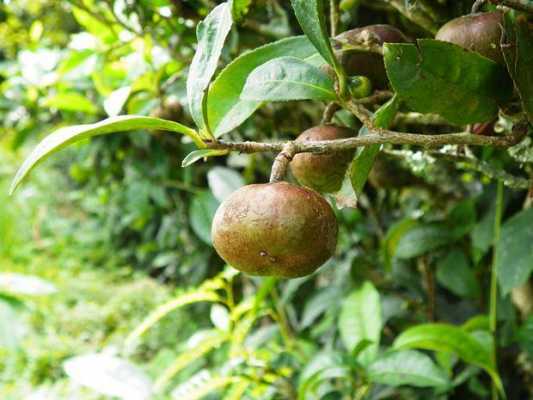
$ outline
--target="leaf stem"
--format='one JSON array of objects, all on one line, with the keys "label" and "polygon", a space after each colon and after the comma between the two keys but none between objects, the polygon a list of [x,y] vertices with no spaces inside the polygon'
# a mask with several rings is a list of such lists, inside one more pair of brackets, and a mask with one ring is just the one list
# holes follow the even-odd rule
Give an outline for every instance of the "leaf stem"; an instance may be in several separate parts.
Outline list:
[{"label": "leaf stem", "polygon": [[[500,180],[497,185],[496,204],[496,213],[494,223],[493,234],[494,244],[493,257],[491,274],[490,293],[489,316],[489,325],[491,333],[493,337],[493,342],[492,361],[495,369],[497,369],[497,305],[498,295],[497,284],[496,251],[498,242],[500,238],[501,228],[501,224],[503,209],[503,195],[504,189],[503,184]],[[498,389],[493,381],[491,386],[492,400],[498,400]]]}]

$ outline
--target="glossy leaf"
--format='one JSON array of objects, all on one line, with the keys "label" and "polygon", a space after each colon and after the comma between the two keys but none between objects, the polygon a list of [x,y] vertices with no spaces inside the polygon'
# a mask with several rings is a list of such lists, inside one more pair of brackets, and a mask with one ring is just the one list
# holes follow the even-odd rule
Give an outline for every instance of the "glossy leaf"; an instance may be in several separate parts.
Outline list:
[{"label": "glossy leaf", "polygon": [[336,99],[333,80],[323,71],[295,57],[281,57],[272,60],[255,69],[250,75],[249,75],[240,97],[245,100],[264,101],[314,100],[332,101]]},{"label": "glossy leaf", "polygon": [[333,52],[326,28],[324,0],[291,0],[291,4],[294,10],[295,14],[302,29],[305,34],[313,44],[324,59],[336,70],[340,68],[337,60]]},{"label": "glossy leaf", "polygon": [[506,39],[506,43],[502,48],[507,68],[513,80],[522,101],[523,108],[531,124],[533,124],[533,31],[530,27],[526,18],[522,15],[515,18],[512,13],[506,13],[504,23]]},{"label": "glossy leaf", "polygon": [[232,23],[231,5],[228,3],[222,3],[213,9],[205,19],[197,25],[197,37],[198,43],[196,51],[190,67],[187,82],[187,94],[190,112],[199,129],[203,132],[207,129],[206,100],[205,94],[218,65],[219,59],[227,36],[231,29]]},{"label": "glossy leaf", "polygon": [[17,172],[11,184],[10,193],[14,191],[31,170],[38,164],[54,153],[62,149],[71,144],[94,136],[127,131],[144,129],[161,130],[184,134],[192,138],[198,146],[203,146],[202,142],[195,131],[181,124],[171,121],[150,117],[129,115],[109,118],[94,124],[78,125],[61,128],[52,133],[43,139],[34,149],[26,159]]},{"label": "glossy leaf", "polygon": [[375,358],[379,344],[382,325],[381,316],[381,306],[379,294],[376,289],[371,283],[367,281],[358,289],[353,292],[343,301],[339,318],[339,327],[341,338],[347,350],[352,352],[362,340],[370,340],[373,344],[360,353],[360,359],[363,364],[366,364]]},{"label": "glossy leaf", "polygon": [[496,246],[496,256],[495,267],[497,270],[499,282],[504,295],[509,293],[512,288],[522,285],[529,277],[533,269],[533,208],[530,208],[515,215],[503,224],[499,241]]},{"label": "glossy leaf", "polygon": [[257,67],[272,59],[284,56],[289,56],[304,59],[317,52],[306,37],[299,36],[284,39],[260,47],[241,55],[223,69],[209,88],[207,113],[209,125],[215,136],[218,137],[234,129],[244,122],[262,103],[261,101],[245,100],[241,98],[241,93],[249,74]]},{"label": "glossy leaf", "polygon": [[404,350],[385,353],[369,365],[367,369],[368,378],[371,382],[394,386],[408,385],[418,387],[445,387],[450,383],[446,374],[441,368],[436,365],[430,357],[418,351],[412,350]]},{"label": "glossy leaf", "polygon": [[406,259],[419,256],[444,245],[452,242],[456,239],[453,235],[448,226],[439,223],[427,224],[418,223],[411,226],[405,231],[397,244],[394,256],[399,258]]},{"label": "glossy leaf", "polygon": [[512,87],[505,69],[498,64],[476,53],[468,51],[454,44],[430,39],[419,39],[416,44],[384,44],[384,58],[388,76],[393,88],[414,111],[426,113],[436,113],[453,123],[464,124],[488,121],[497,114],[498,103],[509,98],[512,92]]},{"label": "glossy leaf", "polygon": [[[376,157],[381,149],[381,145],[371,145],[363,148],[354,159],[350,168],[350,175],[352,186],[356,194],[360,195],[362,192],[375,161]],[[373,117],[373,123],[375,127],[387,129],[392,123],[399,109],[401,102],[399,97],[396,93],[391,99],[380,107],[375,113]],[[367,128],[363,128],[360,132],[367,132]]]},{"label": "glossy leaf", "polygon": [[215,156],[221,156],[226,155],[230,152],[227,150],[205,149],[201,149],[199,150],[195,150],[190,153],[183,159],[182,163],[182,167],[187,167],[195,163],[201,159],[207,158]]},{"label": "glossy leaf", "polygon": [[118,89],[109,94],[104,102],[104,109],[109,117],[114,117],[120,114],[124,107],[130,95],[131,91],[131,87],[127,86]]},{"label": "glossy leaf", "polygon": [[468,363],[484,369],[489,373],[499,389],[502,390],[502,386],[491,357],[491,348],[483,345],[473,336],[457,326],[439,323],[431,323],[415,326],[406,330],[399,335],[394,342],[393,347],[396,349],[413,349],[413,348],[443,352],[451,352],[455,354],[464,361]]}]

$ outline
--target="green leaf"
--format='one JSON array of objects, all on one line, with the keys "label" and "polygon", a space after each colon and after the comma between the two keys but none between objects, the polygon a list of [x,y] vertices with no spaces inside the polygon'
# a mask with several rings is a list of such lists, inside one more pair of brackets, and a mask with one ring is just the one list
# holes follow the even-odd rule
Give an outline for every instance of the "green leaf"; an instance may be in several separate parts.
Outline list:
[{"label": "green leaf", "polygon": [[231,8],[229,3],[223,3],[213,9],[205,19],[197,25],[197,35],[198,45],[190,67],[187,82],[187,94],[189,105],[191,115],[201,132],[208,130],[206,107],[206,92],[217,67],[220,56],[227,36],[230,31],[232,24]]},{"label": "green leaf", "polygon": [[385,353],[368,366],[367,371],[368,377],[371,382],[394,386],[408,385],[418,387],[444,387],[450,384],[447,374],[441,368],[436,365],[430,357],[418,351],[412,350],[405,350]]},{"label": "green leaf", "polygon": [[210,157],[215,156],[221,156],[226,155],[230,152],[228,150],[204,149],[196,150],[190,153],[183,159],[182,163],[182,167],[187,167],[195,163],[201,159]]},{"label": "green leaf", "polygon": [[456,239],[453,235],[448,226],[439,223],[427,224],[419,223],[412,225],[405,231],[403,233],[397,244],[394,256],[403,259],[413,258],[419,256],[444,245],[452,242]]},{"label": "green leaf", "polygon": [[336,71],[340,71],[340,66],[333,52],[326,28],[324,0],[291,0],[291,4],[294,10],[299,23],[303,31],[316,48],[321,55]]},{"label": "green leaf", "polygon": [[52,133],[43,139],[34,149],[26,159],[15,175],[10,188],[12,194],[22,181],[35,166],[51,155],[69,145],[94,136],[127,131],[145,129],[160,130],[184,134],[190,137],[199,147],[203,147],[203,143],[194,130],[176,122],[150,117],[130,115],[131,116],[120,116],[106,119],[95,124],[78,125],[61,128]]},{"label": "green leaf", "polygon": [[500,65],[476,53],[468,51],[454,44],[430,39],[419,39],[416,44],[384,44],[384,58],[388,76],[393,88],[414,111],[429,113],[437,113],[451,122],[458,124],[467,124],[487,121],[493,118],[497,113],[499,103],[509,98],[512,93],[512,87],[505,69]]},{"label": "green leaf", "polygon": [[5,291],[12,294],[27,295],[33,295],[37,296],[42,295],[49,295],[57,292],[57,288],[50,282],[36,276],[8,272],[4,273],[0,273],[0,292]]},{"label": "green leaf", "polygon": [[265,45],[241,55],[223,69],[209,88],[209,92],[207,97],[208,105],[207,109],[209,126],[217,138],[234,129],[244,122],[263,102],[240,99],[241,93],[248,76],[255,68],[272,59],[288,55],[302,59],[307,58],[317,52],[306,37],[300,36],[283,39],[279,41]]},{"label": "green leaf", "polygon": [[69,111],[80,112],[91,114],[96,114],[98,111],[98,107],[86,97],[78,93],[74,92],[64,92],[48,98],[44,100],[44,106],[61,110]]},{"label": "green leaf", "polygon": [[189,218],[191,226],[193,230],[199,238],[207,244],[211,245],[211,227],[213,218],[219,204],[215,197],[208,191],[203,191],[197,194],[196,194],[191,203],[189,211]]},{"label": "green leaf", "polygon": [[375,287],[371,283],[367,281],[358,289],[353,292],[343,301],[339,318],[339,325],[340,335],[345,347],[351,352],[356,348],[361,341],[369,339],[373,344],[362,351],[359,358],[363,364],[368,364],[376,357],[379,344],[382,325],[381,316],[381,304],[379,294]]},{"label": "green leaf", "polygon": [[240,97],[245,100],[264,101],[314,100],[332,101],[336,99],[333,80],[323,71],[295,57],[282,57],[268,61],[256,69],[249,75]]},{"label": "green leaf", "polygon": [[[229,385],[239,383],[244,381],[242,378],[229,376],[212,376],[205,370],[194,376],[184,383],[183,383],[174,390],[172,392],[172,398],[177,399],[198,400],[203,398],[210,393],[216,390],[221,389]],[[205,371],[205,374],[201,373]]]},{"label": "green leaf", "polygon": [[444,352],[450,352],[454,353],[465,362],[482,368],[488,372],[500,391],[503,391],[501,382],[492,360],[490,348],[483,345],[473,336],[460,328],[452,325],[437,323],[431,324],[424,324],[413,327],[406,330],[397,337],[392,346],[396,349],[410,349],[414,348]]},{"label": "green leaf", "polygon": [[[354,159],[351,165],[350,174],[351,183],[354,190],[357,195],[361,194],[374,164],[376,157],[381,149],[381,145],[371,145],[363,148]],[[375,113],[373,117],[373,123],[375,127],[387,129],[392,123],[399,109],[401,102],[399,97],[396,93],[391,99],[380,107]],[[360,131],[367,132],[367,128],[364,128]]]},{"label": "green leaf", "polygon": [[436,277],[439,283],[458,296],[465,297],[476,298],[480,292],[480,287],[473,270],[470,265],[464,253],[459,250],[453,250],[437,263]]},{"label": "green leaf", "polygon": [[532,249],[533,237],[533,208],[530,208],[515,215],[507,221],[502,227],[500,239],[496,246],[496,254],[495,267],[497,270],[498,278],[503,294],[509,293],[512,288],[522,285],[529,277],[533,269],[533,253]]},{"label": "green leaf", "polygon": [[[113,28],[116,25],[109,25],[101,21],[93,16],[88,12],[77,7],[73,7],[72,10],[73,15],[78,23],[87,31],[99,39],[103,43],[109,45],[116,43],[119,39]],[[94,5],[89,6],[94,8]]]},{"label": "green leaf", "polygon": [[417,221],[411,218],[407,218],[399,221],[393,224],[389,229],[382,244],[382,249],[387,266],[389,270],[392,268],[392,259],[395,257],[399,243],[404,235],[415,226],[417,225]]},{"label": "green leaf", "polygon": [[506,43],[502,48],[507,68],[513,80],[522,102],[523,108],[527,116],[530,123],[533,124],[533,31],[528,25],[527,19],[522,15],[514,18],[512,13],[506,13],[504,23],[506,39]]}]

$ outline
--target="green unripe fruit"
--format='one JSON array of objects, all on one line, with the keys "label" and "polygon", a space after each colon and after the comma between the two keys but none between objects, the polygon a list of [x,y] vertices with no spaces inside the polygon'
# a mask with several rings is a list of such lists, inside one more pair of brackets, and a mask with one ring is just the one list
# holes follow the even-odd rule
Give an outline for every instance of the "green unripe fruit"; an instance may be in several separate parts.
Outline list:
[{"label": "green unripe fruit", "polygon": [[[293,175],[301,185],[309,187],[319,192],[325,193],[336,192],[341,188],[347,167],[353,158],[355,150],[349,150],[328,154],[323,154],[301,153],[297,154],[290,163],[290,167]],[[324,125],[311,128],[303,132],[296,140],[298,142],[344,139],[352,136],[352,131],[349,129],[332,125]]]},{"label": "green unripe fruit", "polygon": [[503,18],[501,12],[489,12],[467,15],[451,20],[440,28],[436,35],[436,39],[456,44],[464,48],[478,53],[498,63],[503,64],[504,60],[500,45],[502,33]]},{"label": "green unripe fruit", "polygon": [[241,271],[251,275],[269,275],[287,278],[301,277],[312,273],[333,255],[335,250],[338,230],[336,218],[331,207],[324,198],[314,191],[284,182],[248,185],[241,188],[228,197],[219,207],[213,220],[212,231],[213,244],[217,252],[228,264]]},{"label": "green unripe fruit", "polygon": [[[340,61],[349,76],[360,75],[368,77],[376,88],[383,89],[389,86],[382,55],[366,51],[356,50],[346,50],[341,52]],[[350,30],[342,33],[335,38],[336,41],[348,47],[351,45],[356,46],[366,41],[370,41],[381,46],[384,43],[398,43],[407,42],[408,40],[402,32],[393,26],[389,25],[378,24]]]}]

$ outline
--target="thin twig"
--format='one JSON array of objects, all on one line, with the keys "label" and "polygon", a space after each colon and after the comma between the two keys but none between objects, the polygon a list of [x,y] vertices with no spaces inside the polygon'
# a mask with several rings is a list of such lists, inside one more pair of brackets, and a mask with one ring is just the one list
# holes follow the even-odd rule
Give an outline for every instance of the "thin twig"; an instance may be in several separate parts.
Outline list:
[{"label": "thin twig", "polygon": [[337,35],[337,31],[339,20],[339,14],[337,6],[337,1],[335,0],[330,0],[329,5],[330,3],[330,27],[331,37],[335,37]]},{"label": "thin twig", "polygon": [[529,0],[489,0],[491,4],[502,5],[518,10],[523,11],[530,13],[533,13],[533,1]]},{"label": "thin twig", "polygon": [[322,125],[327,124],[331,122],[336,112],[341,108],[337,103],[333,102],[330,102],[326,107],[323,113],[322,119],[321,122]]},{"label": "thin twig", "polygon": [[228,142],[218,141],[206,142],[206,147],[212,149],[224,149],[246,153],[269,152],[281,152],[286,144],[292,143],[294,147],[294,154],[303,152],[324,153],[336,152],[376,144],[388,144],[421,146],[430,148],[452,144],[462,144],[476,146],[510,147],[518,143],[525,136],[524,132],[518,131],[508,135],[500,136],[484,136],[471,134],[467,132],[433,135],[397,132],[376,128],[369,128],[370,134],[346,139],[300,142]]},{"label": "thin twig", "polygon": [[485,4],[486,0],[476,0],[472,6],[471,11],[473,13],[477,13],[484,4]]}]

